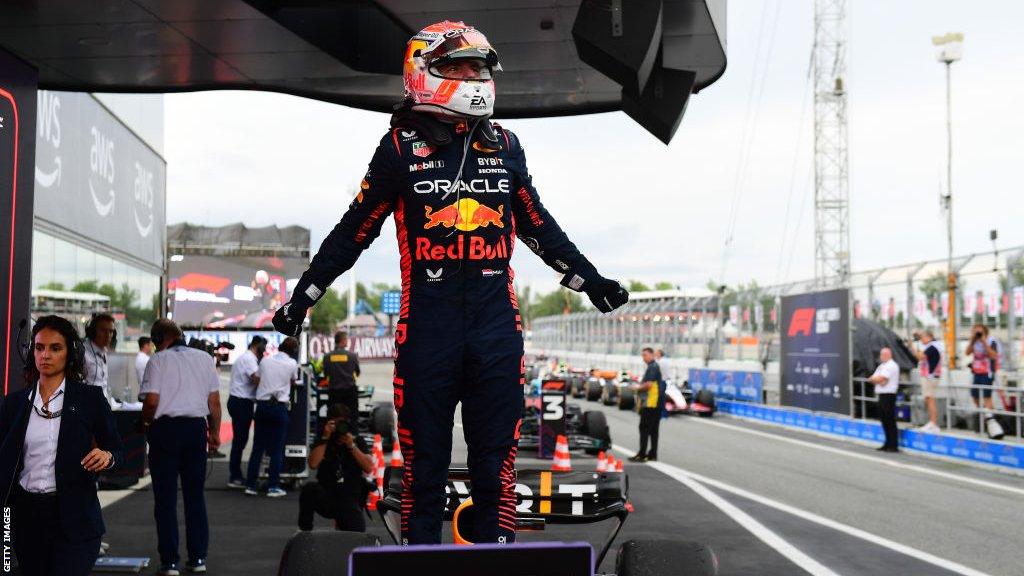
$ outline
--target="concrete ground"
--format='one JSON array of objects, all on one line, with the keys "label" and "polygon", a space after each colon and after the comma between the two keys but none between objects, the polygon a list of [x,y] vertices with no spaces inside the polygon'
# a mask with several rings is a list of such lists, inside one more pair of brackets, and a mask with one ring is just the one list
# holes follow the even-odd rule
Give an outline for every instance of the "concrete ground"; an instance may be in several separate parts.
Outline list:
[{"label": "concrete ground", "polygon": [[[861,446],[719,416],[710,420],[678,416],[662,422],[658,464],[626,464],[634,510],[618,538],[681,538],[707,542],[717,551],[722,575],[859,574],[981,574],[1024,575],[1024,478],[914,456],[881,454]],[[210,574],[274,574],[283,545],[296,528],[297,493],[281,499],[249,498],[226,487],[227,463],[216,459],[212,464],[206,492],[211,526]],[[157,565],[151,494],[144,482],[134,490],[102,493],[112,555],[153,557],[151,574]],[[637,414],[574,400],[607,414],[618,457],[626,457],[637,444]],[[601,541],[607,525],[553,529],[521,538]],[[364,379],[376,385],[379,399],[390,400],[390,362],[364,365]],[[456,427],[453,466],[465,461],[461,431]],[[573,454],[574,469],[589,469],[595,465],[594,458]],[[550,466],[522,454],[517,467]],[[380,520],[369,523],[370,531],[386,537]],[[614,553],[600,568],[613,570]],[[328,522],[318,518],[317,528],[328,528]]]}]

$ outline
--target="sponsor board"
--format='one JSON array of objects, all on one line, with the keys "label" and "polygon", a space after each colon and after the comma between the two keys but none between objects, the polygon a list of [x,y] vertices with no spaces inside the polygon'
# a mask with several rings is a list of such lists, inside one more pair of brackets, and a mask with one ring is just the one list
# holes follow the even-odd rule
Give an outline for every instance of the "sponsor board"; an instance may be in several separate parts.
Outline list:
[{"label": "sponsor board", "polygon": [[[394,357],[394,338],[388,337],[368,337],[350,336],[348,350],[358,355],[361,360],[390,359]],[[333,335],[317,334],[309,336],[309,358],[314,359],[320,359],[334,348]]]},{"label": "sponsor board", "polygon": [[849,393],[850,363],[850,324],[849,320],[850,300],[849,289],[785,296],[781,301],[781,347],[780,360],[781,404],[818,411],[849,414],[851,409]]},{"label": "sponsor board", "polygon": [[[744,402],[724,400],[717,402],[717,409],[724,413],[849,438],[884,443],[884,432],[878,422],[852,419],[846,417],[752,404]],[[1024,446],[996,441],[926,433],[911,429],[900,430],[900,447],[947,457],[1020,470],[1024,470]]]},{"label": "sponsor board", "polygon": [[690,368],[688,376],[689,385],[694,392],[704,389],[708,389],[715,394],[716,399],[733,400],[740,400],[757,403],[762,403],[763,374],[759,372],[704,369]]}]

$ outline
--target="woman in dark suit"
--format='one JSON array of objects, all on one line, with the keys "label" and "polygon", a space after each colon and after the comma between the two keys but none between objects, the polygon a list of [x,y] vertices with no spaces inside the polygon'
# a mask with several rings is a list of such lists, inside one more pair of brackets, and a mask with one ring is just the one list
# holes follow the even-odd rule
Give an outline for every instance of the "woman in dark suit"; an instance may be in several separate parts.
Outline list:
[{"label": "woman in dark suit", "polygon": [[84,576],[90,573],[98,555],[101,536],[105,531],[96,490],[96,473],[121,463],[123,449],[109,406],[100,388],[84,384],[82,347],[76,329],[69,321],[58,316],[43,316],[32,328],[32,359],[26,371],[27,386],[8,395],[0,413],[0,486],[4,496],[3,505],[12,507],[11,527],[18,564],[25,576]]}]

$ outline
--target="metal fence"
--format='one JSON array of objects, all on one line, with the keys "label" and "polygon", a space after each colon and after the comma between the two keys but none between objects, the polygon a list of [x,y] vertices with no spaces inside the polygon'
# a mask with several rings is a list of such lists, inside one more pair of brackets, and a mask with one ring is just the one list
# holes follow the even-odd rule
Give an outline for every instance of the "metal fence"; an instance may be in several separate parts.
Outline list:
[{"label": "metal fence", "polygon": [[[705,364],[713,360],[755,361],[765,368],[779,355],[778,318],[780,297],[816,290],[814,281],[804,281],[765,287],[753,285],[720,291],[664,291],[634,294],[628,304],[608,315],[593,311],[533,319],[529,327],[529,344],[536,350],[555,349],[607,354],[638,354],[643,346],[661,347],[671,356],[701,359]],[[1020,363],[1022,341],[1020,328],[1024,312],[1024,247],[955,257],[954,264],[959,286],[955,324],[962,337],[973,324],[985,324],[1002,346],[1001,362],[1004,369],[1015,373]],[[938,340],[949,313],[945,260],[929,260],[853,273],[849,283],[855,316],[876,320],[909,340],[914,330],[932,327]],[[956,347],[957,356],[962,356],[968,340],[960,338]]]},{"label": "metal fence", "polygon": [[[1024,388],[999,385],[948,384],[941,387],[936,399],[938,424],[943,429],[965,428],[980,432],[985,431],[986,420],[991,417],[998,418],[1007,436],[1021,438],[1024,434],[1024,408],[1022,404]],[[897,409],[902,408],[909,412],[909,417],[901,419],[920,426],[929,420],[924,400],[920,396],[920,383],[911,381],[900,382]],[[864,378],[853,378],[851,382],[851,397],[854,404],[854,416],[860,418],[878,416],[875,407],[878,399],[873,385]],[[976,406],[972,398],[972,390],[977,390],[980,398],[984,392],[991,392],[993,399],[993,408],[986,408],[983,402]]]}]

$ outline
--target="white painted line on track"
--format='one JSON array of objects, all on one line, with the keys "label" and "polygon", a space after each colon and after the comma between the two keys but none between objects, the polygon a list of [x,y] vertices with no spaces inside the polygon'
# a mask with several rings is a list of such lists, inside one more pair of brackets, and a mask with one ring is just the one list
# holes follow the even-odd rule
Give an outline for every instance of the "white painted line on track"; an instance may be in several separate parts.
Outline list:
[{"label": "white painted line on track", "polygon": [[1024,496],[1024,489],[928,468],[922,466],[901,462],[897,460],[864,454],[772,433],[720,422],[716,422],[698,418],[693,420],[701,424],[723,428],[791,444],[803,447],[811,448],[892,467],[965,483]]},{"label": "white painted line on track", "polygon": [[[816,576],[838,576],[838,574],[815,560],[769,529],[748,514],[727,501],[703,485],[693,479],[686,473],[681,470],[659,469],[660,471],[688,487],[701,497],[720,510],[767,545],[811,575]],[[616,445],[617,451],[631,455],[631,451]]]},{"label": "white painted line on track", "polygon": [[[990,576],[986,573],[871,533],[780,502],[683,469],[663,462],[648,462],[647,465],[689,486],[681,477],[685,477],[753,501],[763,505],[872,543],[964,576]],[[621,452],[632,453],[629,449],[616,445],[612,445]]]}]

